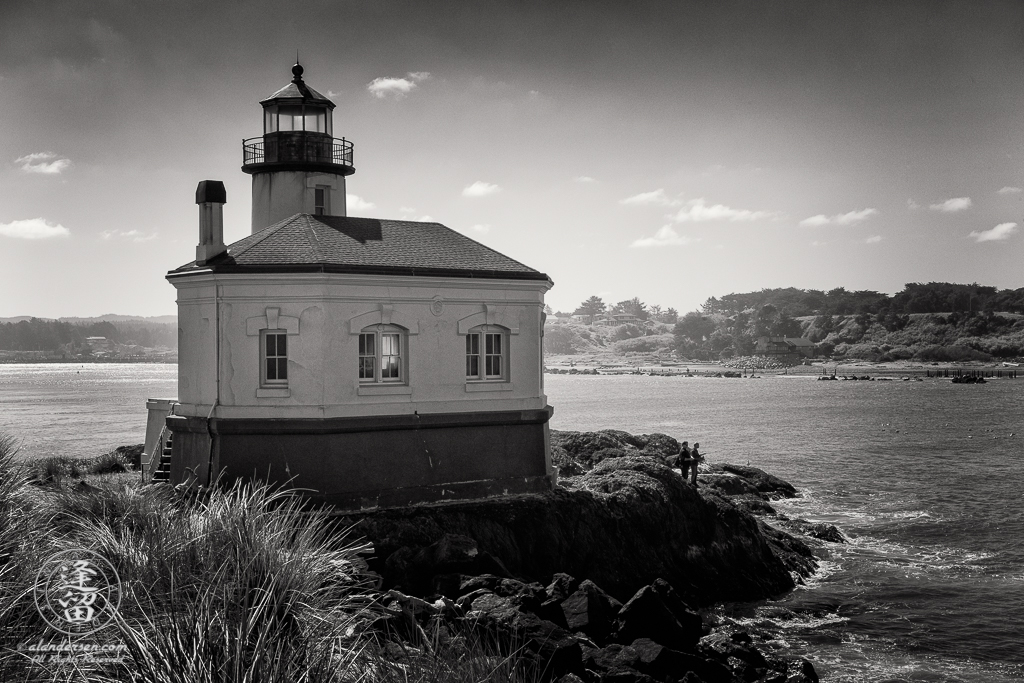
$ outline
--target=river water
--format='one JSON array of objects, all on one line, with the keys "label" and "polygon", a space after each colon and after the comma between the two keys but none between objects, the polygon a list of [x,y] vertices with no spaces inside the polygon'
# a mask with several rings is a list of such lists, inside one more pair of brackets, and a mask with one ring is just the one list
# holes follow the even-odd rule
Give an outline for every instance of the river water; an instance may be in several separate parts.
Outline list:
[{"label": "river water", "polygon": [[[738,621],[754,633],[764,646],[808,656],[826,682],[908,681],[994,683],[1024,679],[1024,380],[1000,379],[981,385],[956,385],[936,378],[917,382],[819,382],[810,377],[767,377],[759,379],[545,375],[546,391],[555,411],[551,427],[566,430],[619,429],[635,433],[661,432],[700,444],[709,461],[754,465],[789,480],[803,492],[800,498],[775,504],[786,515],[837,524],[851,543],[832,546],[817,575],[808,584],[774,601],[721,607],[718,616]],[[59,453],[89,457],[123,444],[142,443],[145,430],[145,398],[176,396],[176,366],[151,364],[39,365],[0,365],[0,430],[20,439],[25,457]]]}]

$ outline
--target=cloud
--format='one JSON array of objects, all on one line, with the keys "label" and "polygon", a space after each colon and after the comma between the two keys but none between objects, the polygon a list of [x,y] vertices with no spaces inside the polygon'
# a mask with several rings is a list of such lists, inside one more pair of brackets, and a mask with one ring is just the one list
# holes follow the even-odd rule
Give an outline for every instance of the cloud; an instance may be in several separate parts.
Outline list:
[{"label": "cloud", "polygon": [[9,223],[0,223],[0,235],[23,239],[45,239],[69,236],[70,230],[59,224],[53,225],[41,217],[32,219],[16,220]]},{"label": "cloud", "polygon": [[123,239],[129,239],[135,242],[143,242],[152,240],[158,237],[155,231],[147,235],[136,229],[126,231],[110,230],[101,232],[100,237],[105,240],[109,240],[114,238]]},{"label": "cloud", "polygon": [[481,181],[477,181],[462,190],[462,196],[467,197],[482,197],[491,195],[500,192],[501,188],[497,185]]},{"label": "cloud", "polygon": [[907,205],[908,209],[913,210],[918,210],[922,206],[912,199],[907,199]]},{"label": "cloud", "polygon": [[618,201],[623,205],[649,205],[672,206],[679,206],[682,202],[676,199],[670,199],[662,188],[654,191],[641,193]]},{"label": "cloud", "polygon": [[577,176],[572,179],[576,182],[581,183],[593,183],[597,182],[595,178],[588,176]]},{"label": "cloud", "polygon": [[679,235],[670,225],[665,225],[658,230],[653,237],[640,238],[634,241],[630,246],[640,248],[668,246],[684,246],[699,241],[688,237]]},{"label": "cloud", "polygon": [[470,229],[476,232],[483,234],[489,233],[492,227],[488,224],[475,224],[471,226],[470,225]]},{"label": "cloud", "polygon": [[418,83],[430,78],[430,72],[409,72],[405,78],[381,77],[376,78],[367,85],[368,91],[377,98],[384,98],[391,96],[397,99],[403,98],[417,87]]},{"label": "cloud", "polygon": [[842,225],[851,225],[862,221],[873,215],[878,213],[877,209],[871,208],[867,208],[859,211],[851,211],[843,214],[839,214],[831,216],[820,214],[804,219],[799,222],[800,226],[818,227],[831,224]]},{"label": "cloud", "polygon": [[717,221],[746,222],[773,217],[773,212],[759,210],[755,211],[744,209],[735,209],[721,204],[707,205],[702,198],[687,201],[685,206],[672,216],[672,220],[679,223]]},{"label": "cloud", "polygon": [[1024,189],[1024,188],[1016,187],[1006,186],[996,192],[1003,195],[1021,193]]},{"label": "cloud", "polygon": [[999,241],[1008,239],[1012,234],[1016,232],[1017,223],[1013,222],[1008,222],[999,224],[993,228],[985,231],[972,231],[969,236],[975,238],[976,242]]},{"label": "cloud", "polygon": [[865,243],[870,244],[875,244],[881,242],[883,238],[879,234],[874,236],[868,237],[865,241]]},{"label": "cloud", "polygon": [[432,216],[428,215],[421,215],[417,220],[421,222],[434,222],[434,218]]},{"label": "cloud", "polygon": [[21,169],[25,172],[29,173],[48,174],[59,174],[68,168],[71,164],[70,159],[64,158],[57,158],[57,155],[51,152],[42,152],[25,155],[15,160],[15,164],[21,164]]},{"label": "cloud", "polygon": [[376,208],[374,203],[368,201],[363,199],[357,195],[353,194],[346,194],[346,201],[347,209],[358,211],[364,211]]},{"label": "cloud", "polygon": [[948,199],[942,202],[930,205],[929,209],[945,212],[955,212],[965,210],[972,206],[972,200],[968,197],[961,197]]}]

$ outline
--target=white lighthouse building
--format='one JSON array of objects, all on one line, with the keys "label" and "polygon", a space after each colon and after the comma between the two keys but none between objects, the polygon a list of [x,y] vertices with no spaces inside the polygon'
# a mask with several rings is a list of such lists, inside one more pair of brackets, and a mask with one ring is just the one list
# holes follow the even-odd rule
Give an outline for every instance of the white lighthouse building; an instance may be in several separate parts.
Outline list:
[{"label": "white lighthouse building", "polygon": [[253,176],[252,234],[232,244],[223,245],[221,211],[226,198],[222,182],[199,183],[200,239],[195,259],[165,276],[177,291],[179,338],[179,395],[165,426],[174,434],[169,465],[172,483],[255,478],[309,490],[314,498],[350,509],[541,491],[552,485],[547,421],[553,413],[544,393],[542,351],[544,294],[553,285],[548,276],[437,223],[350,217],[345,210],[345,179],[354,172],[352,143],[333,136],[333,103],[302,82],[302,68],[296,64],[291,83],[262,102],[264,135],[243,142],[243,170]]}]

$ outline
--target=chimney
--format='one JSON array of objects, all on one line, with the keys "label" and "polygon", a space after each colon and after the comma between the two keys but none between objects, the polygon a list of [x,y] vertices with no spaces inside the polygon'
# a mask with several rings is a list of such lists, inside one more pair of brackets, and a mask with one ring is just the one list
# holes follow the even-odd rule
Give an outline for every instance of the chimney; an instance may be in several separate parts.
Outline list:
[{"label": "chimney", "polygon": [[226,202],[226,191],[222,181],[204,180],[199,182],[196,192],[196,201],[200,209],[200,239],[196,251],[196,263],[201,266],[225,251],[226,247],[223,238],[223,206]]}]

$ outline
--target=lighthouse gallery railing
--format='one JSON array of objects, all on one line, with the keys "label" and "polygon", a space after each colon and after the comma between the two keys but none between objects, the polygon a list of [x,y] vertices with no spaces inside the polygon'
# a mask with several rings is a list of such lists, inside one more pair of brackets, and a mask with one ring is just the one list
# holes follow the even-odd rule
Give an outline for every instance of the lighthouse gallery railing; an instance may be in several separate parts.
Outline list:
[{"label": "lighthouse gallery railing", "polygon": [[310,135],[301,132],[277,133],[272,137],[262,136],[243,140],[243,165],[286,162],[305,162],[326,163],[353,166],[353,143],[343,138],[339,139],[320,135]]}]

